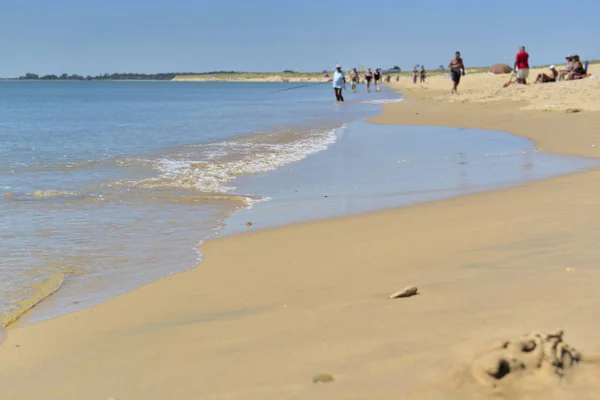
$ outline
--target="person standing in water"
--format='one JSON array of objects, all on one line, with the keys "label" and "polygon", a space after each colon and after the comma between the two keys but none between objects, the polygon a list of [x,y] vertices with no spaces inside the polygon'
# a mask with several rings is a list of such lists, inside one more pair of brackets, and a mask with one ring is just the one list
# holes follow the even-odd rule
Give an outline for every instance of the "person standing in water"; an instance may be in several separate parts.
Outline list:
[{"label": "person standing in water", "polygon": [[368,70],[366,74],[365,73],[366,86],[367,92],[370,92],[370,89],[371,81],[373,77],[373,75],[371,71],[371,68],[368,68]]},{"label": "person standing in water", "polygon": [[345,87],[346,80],[340,64],[336,64],[336,69],[333,75],[333,86],[335,95],[338,102],[343,102],[344,100],[342,93],[342,91]]},{"label": "person standing in water", "polygon": [[460,82],[461,76],[465,74],[465,69],[463,60],[459,51],[456,51],[455,56],[448,65],[450,69],[451,74],[451,78],[453,82],[452,94],[457,94],[457,89]]},{"label": "person standing in water", "polygon": [[356,68],[353,68],[352,72],[350,74],[351,84],[351,88],[353,92],[356,92],[357,88],[357,85],[359,81],[359,76],[358,72]]},{"label": "person standing in water", "polygon": [[375,87],[376,92],[379,92],[380,90],[379,86],[379,82],[381,79],[381,73],[378,67],[377,69],[376,67],[374,75]]}]

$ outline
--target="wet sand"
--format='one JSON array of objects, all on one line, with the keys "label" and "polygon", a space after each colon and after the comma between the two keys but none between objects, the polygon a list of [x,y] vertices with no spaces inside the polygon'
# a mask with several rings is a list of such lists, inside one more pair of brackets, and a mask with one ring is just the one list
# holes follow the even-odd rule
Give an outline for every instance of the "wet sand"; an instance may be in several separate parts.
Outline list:
[{"label": "wet sand", "polygon": [[[597,244],[600,233],[600,169],[541,181],[516,188],[473,195],[382,212],[309,223],[215,240],[204,245],[205,261],[199,268],[162,280],[89,309],[23,328],[14,327],[0,347],[0,384],[7,399],[86,399],[373,399],[395,397],[422,399],[467,399],[490,398],[536,399],[599,398],[600,385],[595,378],[600,371],[595,355],[600,354],[598,311],[600,304],[600,251]],[[598,158],[600,150],[599,114],[525,111],[520,102],[465,103],[426,98],[413,92],[404,103],[385,105],[383,114],[373,119],[375,123],[449,126],[501,130],[532,139],[540,150]],[[566,341],[582,353],[582,362],[558,377],[554,371],[530,370],[512,372],[493,387],[477,381],[479,355],[500,341],[513,339],[532,331],[550,332],[564,328]],[[386,296],[409,285],[417,285],[420,295],[392,300]],[[333,375],[334,382],[314,385],[312,378],[320,373]]]}]

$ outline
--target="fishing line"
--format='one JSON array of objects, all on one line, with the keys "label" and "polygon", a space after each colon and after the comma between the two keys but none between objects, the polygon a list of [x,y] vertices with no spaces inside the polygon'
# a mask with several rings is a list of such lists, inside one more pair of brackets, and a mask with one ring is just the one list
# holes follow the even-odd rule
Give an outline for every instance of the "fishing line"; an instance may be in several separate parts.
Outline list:
[{"label": "fishing line", "polygon": [[269,94],[273,94],[285,91],[287,91],[314,85],[326,83],[330,83],[330,81],[327,81],[323,82],[315,82],[302,85],[295,86],[290,88],[286,88],[274,91],[269,93]]}]

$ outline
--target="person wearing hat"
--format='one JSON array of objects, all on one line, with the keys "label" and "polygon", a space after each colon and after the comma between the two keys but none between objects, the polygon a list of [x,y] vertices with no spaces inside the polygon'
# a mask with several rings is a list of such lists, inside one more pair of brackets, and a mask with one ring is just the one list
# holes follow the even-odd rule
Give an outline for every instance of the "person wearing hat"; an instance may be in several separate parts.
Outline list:
[{"label": "person wearing hat", "polygon": [[465,69],[463,60],[459,51],[456,51],[455,56],[448,65],[450,69],[451,74],[451,78],[453,82],[452,94],[456,94],[458,86],[460,82],[461,76],[465,74]]},{"label": "person wearing hat", "polygon": [[520,84],[527,84],[526,80],[529,74],[529,64],[528,62],[529,58],[529,54],[525,50],[525,46],[520,46],[519,51],[515,58],[514,69],[516,72],[516,82]]},{"label": "person wearing hat", "polygon": [[563,80],[573,71],[573,67],[574,61],[573,62],[574,56],[572,55],[568,55],[564,58],[566,59],[566,64],[564,69],[559,71],[559,73],[557,77],[557,81],[559,81]]},{"label": "person wearing hat", "polygon": [[556,82],[557,76],[558,76],[558,72],[555,66],[552,64],[549,68],[551,75],[550,75],[543,73],[538,74],[535,83],[539,83]]},{"label": "person wearing hat", "polygon": [[342,91],[345,87],[346,80],[343,72],[341,64],[337,64],[335,72],[334,72],[332,81],[336,99],[339,102],[343,102],[344,100],[342,93]]}]

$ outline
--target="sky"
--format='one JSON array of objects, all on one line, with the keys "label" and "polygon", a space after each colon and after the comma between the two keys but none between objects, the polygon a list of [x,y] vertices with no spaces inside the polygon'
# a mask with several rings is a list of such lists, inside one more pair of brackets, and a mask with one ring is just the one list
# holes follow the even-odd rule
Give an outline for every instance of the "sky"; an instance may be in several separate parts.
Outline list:
[{"label": "sky", "polygon": [[396,65],[408,70],[417,63],[431,69],[446,65],[456,50],[460,50],[467,66],[486,66],[500,62],[511,64],[520,45],[526,45],[533,65],[560,63],[568,53],[580,54],[583,59],[600,59],[600,25],[596,22],[600,11],[600,0],[581,0],[576,7],[557,7],[554,0],[530,0],[522,2],[506,2],[483,0],[425,0],[421,1],[375,0],[318,1],[314,0],[171,0],[167,1],[145,0],[0,0],[0,77],[17,77],[27,73],[50,74],[75,73],[88,75],[117,72],[201,72],[219,70],[254,71],[319,71],[332,68],[338,62],[348,68],[361,66],[389,68]]}]

